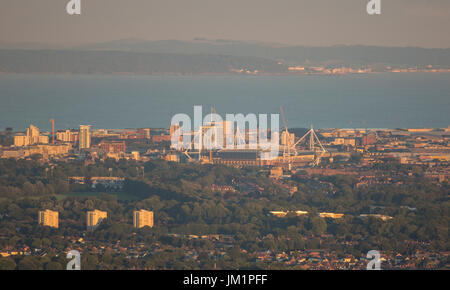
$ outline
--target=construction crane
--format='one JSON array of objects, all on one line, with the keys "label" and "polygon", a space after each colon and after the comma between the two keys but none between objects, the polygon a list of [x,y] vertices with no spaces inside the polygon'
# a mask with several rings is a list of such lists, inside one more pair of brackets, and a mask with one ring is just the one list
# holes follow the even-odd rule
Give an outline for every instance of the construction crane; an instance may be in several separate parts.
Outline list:
[{"label": "construction crane", "polygon": [[52,126],[52,144],[55,144],[55,120],[53,119],[51,119],[49,120]]},{"label": "construction crane", "polygon": [[[212,105],[211,107],[210,124],[210,125],[214,126],[215,133],[214,134],[214,142],[217,147],[217,142],[220,142],[220,140],[217,140],[218,136],[217,137],[218,132],[217,131],[217,127],[215,121],[213,123],[212,116],[213,114],[217,114],[216,110]],[[212,163],[212,147],[210,144],[209,157],[209,163]]]},{"label": "construction crane", "polygon": [[[282,117],[283,122],[285,130],[285,137],[283,149],[283,158],[285,161],[287,156],[288,160],[288,165],[290,171],[292,169],[291,158],[291,154],[290,149],[291,147],[289,143],[290,143],[289,133],[284,113],[283,108],[284,107],[280,106],[280,110]],[[286,151],[287,148],[287,153]]]}]

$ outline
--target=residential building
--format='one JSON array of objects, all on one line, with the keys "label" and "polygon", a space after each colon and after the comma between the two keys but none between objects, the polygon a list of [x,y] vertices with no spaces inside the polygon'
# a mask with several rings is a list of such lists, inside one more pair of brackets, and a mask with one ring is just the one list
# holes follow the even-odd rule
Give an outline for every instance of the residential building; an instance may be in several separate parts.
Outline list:
[{"label": "residential building", "polygon": [[91,147],[91,137],[90,126],[88,125],[80,125],[79,138],[79,149],[87,149]]},{"label": "residential building", "polygon": [[87,214],[87,228],[88,230],[92,230],[94,229],[100,224],[102,220],[107,218],[107,212],[105,211],[96,210],[92,211],[88,211]]},{"label": "residential building", "polygon": [[60,131],[56,132],[56,140],[67,143],[71,143],[75,144],[78,140],[79,134],[78,132],[74,132],[70,130],[66,130],[64,131]]},{"label": "residential building", "polygon": [[59,215],[57,211],[47,210],[43,211],[39,211],[38,216],[38,222],[40,225],[47,226],[55,228],[58,228],[58,224],[59,220],[58,215]]},{"label": "residential building", "polygon": [[41,135],[39,130],[40,129],[33,125],[29,125],[31,126],[27,129],[25,134],[17,134],[14,138],[14,146],[20,147],[25,146],[27,146],[35,144],[48,144],[49,142],[49,137],[44,135]]},{"label": "residential building", "polygon": [[154,216],[153,211],[141,210],[137,211],[134,211],[133,216],[133,224],[135,228],[141,228],[145,226],[150,226],[148,227],[152,228],[154,224]]}]

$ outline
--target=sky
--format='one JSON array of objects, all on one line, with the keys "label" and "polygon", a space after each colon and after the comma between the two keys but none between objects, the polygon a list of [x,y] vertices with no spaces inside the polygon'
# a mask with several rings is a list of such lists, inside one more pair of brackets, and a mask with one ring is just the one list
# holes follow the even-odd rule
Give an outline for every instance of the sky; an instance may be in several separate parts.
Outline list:
[{"label": "sky", "polygon": [[450,0],[382,0],[381,15],[367,15],[366,6],[369,0],[81,0],[82,14],[70,16],[66,12],[65,6],[70,0],[0,0],[0,43],[38,43],[65,46],[103,42],[124,39],[161,40],[190,40],[197,38],[238,40],[313,46],[345,45],[416,46],[431,48],[450,48]]}]

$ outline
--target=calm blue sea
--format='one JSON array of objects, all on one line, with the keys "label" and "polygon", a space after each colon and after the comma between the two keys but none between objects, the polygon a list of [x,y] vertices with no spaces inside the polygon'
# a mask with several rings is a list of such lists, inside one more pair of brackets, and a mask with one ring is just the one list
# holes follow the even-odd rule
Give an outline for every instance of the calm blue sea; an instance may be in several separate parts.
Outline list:
[{"label": "calm blue sea", "polygon": [[311,123],[317,128],[339,127],[344,128],[441,127],[450,126],[450,74],[385,74],[334,76],[162,76],[26,75],[0,75],[0,131],[10,125],[16,130],[22,130],[31,123],[46,131],[50,128],[49,119],[54,117],[57,129],[74,128],[82,124],[89,124],[96,128],[169,127],[171,117],[177,113],[186,113],[192,115],[194,105],[203,105],[205,115],[213,105],[219,114],[234,113],[279,113],[279,107],[283,105],[289,127],[309,127]]}]

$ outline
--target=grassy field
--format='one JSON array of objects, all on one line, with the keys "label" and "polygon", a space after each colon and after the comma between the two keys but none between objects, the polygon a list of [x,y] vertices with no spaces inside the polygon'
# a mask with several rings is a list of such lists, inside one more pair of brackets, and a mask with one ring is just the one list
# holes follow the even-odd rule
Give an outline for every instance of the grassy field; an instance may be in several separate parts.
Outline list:
[{"label": "grassy field", "polygon": [[[123,201],[136,201],[141,199],[142,198],[127,193],[119,192],[70,192],[72,193],[64,194],[57,194],[53,196],[55,196],[57,200],[62,200],[68,197],[98,197],[103,194],[108,195],[115,196],[118,200]],[[22,196],[17,198],[21,199],[25,198],[34,199],[39,199],[44,196],[30,196],[24,197]],[[14,198],[2,197],[0,197],[0,201],[14,200]]]},{"label": "grassy field", "polygon": [[141,199],[138,197],[127,193],[119,192],[72,192],[68,194],[59,194],[55,195],[58,200],[61,200],[67,197],[98,197],[103,194],[115,196],[118,200],[125,201],[135,201]]}]

